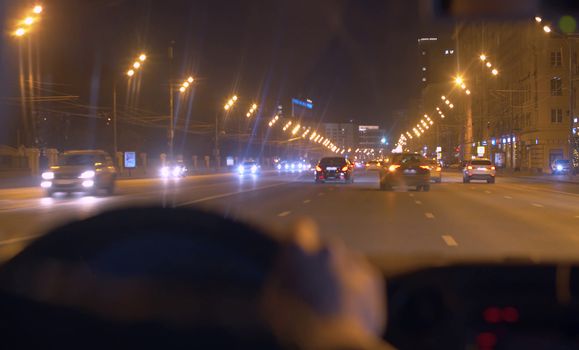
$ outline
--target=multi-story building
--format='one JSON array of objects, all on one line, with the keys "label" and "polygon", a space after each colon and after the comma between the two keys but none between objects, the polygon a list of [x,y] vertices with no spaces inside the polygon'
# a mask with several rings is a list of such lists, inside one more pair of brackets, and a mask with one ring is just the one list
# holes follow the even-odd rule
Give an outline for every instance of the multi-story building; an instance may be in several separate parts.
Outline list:
[{"label": "multi-story building", "polygon": [[383,149],[387,146],[386,144],[387,142],[385,130],[376,125],[359,125],[358,128],[358,144],[357,148],[364,149],[372,149],[376,150],[379,149]]},{"label": "multi-story building", "polygon": [[352,123],[323,123],[322,128],[325,132],[324,136],[330,139],[336,145],[341,148],[350,149],[356,147],[357,139],[355,130],[356,126]]},{"label": "multi-story building", "polygon": [[485,147],[485,155],[493,158],[498,165],[516,169],[528,169],[538,171],[548,171],[553,160],[561,158],[568,159],[570,154],[569,138],[573,119],[577,118],[576,89],[570,89],[570,81],[578,77],[577,50],[575,42],[555,33],[546,33],[540,25],[534,21],[519,24],[479,23],[458,26],[455,35],[459,72],[472,93],[468,95],[458,92],[455,96],[460,99],[464,124],[462,139],[466,157],[473,156],[475,147]]}]

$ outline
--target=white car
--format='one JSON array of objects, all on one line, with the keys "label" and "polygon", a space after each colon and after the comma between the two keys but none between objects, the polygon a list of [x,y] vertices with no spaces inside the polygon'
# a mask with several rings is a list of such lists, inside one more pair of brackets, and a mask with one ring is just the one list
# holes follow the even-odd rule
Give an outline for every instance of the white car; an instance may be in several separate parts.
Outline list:
[{"label": "white car", "polygon": [[478,158],[466,162],[463,172],[463,183],[468,183],[472,180],[484,180],[488,183],[495,183],[496,169],[495,167],[489,159]]}]

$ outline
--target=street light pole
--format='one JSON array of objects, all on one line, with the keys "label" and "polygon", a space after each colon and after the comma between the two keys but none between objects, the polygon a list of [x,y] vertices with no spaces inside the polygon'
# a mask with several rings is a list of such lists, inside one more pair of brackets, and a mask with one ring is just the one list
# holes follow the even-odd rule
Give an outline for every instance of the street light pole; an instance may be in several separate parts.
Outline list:
[{"label": "street light pole", "polygon": [[117,125],[117,80],[116,77],[113,86],[113,151],[113,159],[116,159],[116,155],[118,151],[118,146]]}]

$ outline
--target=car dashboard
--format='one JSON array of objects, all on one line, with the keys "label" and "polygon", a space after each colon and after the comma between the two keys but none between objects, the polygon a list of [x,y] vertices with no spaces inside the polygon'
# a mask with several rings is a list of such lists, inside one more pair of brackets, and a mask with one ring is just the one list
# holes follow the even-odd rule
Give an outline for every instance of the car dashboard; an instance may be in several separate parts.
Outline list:
[{"label": "car dashboard", "polygon": [[515,265],[481,264],[428,268],[387,278],[388,324],[384,339],[398,349],[579,349],[579,267],[567,265],[541,265],[521,264]]}]

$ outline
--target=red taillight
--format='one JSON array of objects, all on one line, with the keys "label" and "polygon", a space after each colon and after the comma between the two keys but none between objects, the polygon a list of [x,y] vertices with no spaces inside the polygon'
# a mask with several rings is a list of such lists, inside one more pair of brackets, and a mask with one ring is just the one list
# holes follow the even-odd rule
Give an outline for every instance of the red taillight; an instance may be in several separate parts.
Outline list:
[{"label": "red taillight", "polygon": [[348,166],[346,165],[347,166],[343,166],[341,170],[343,171],[341,172],[345,172],[348,171]]},{"label": "red taillight", "polygon": [[495,170],[495,166],[491,166],[491,170]]},{"label": "red taillight", "polygon": [[315,169],[317,170],[315,171],[321,172],[322,170],[322,169],[318,164]]},{"label": "red taillight", "polygon": [[430,170],[430,166],[426,165],[420,165],[422,166],[418,166],[423,169]]},{"label": "red taillight", "polygon": [[474,168],[472,166],[468,166],[467,168],[468,170],[472,170]]},{"label": "red taillight", "polygon": [[397,171],[395,170],[401,166],[399,165],[390,165],[389,170],[391,172]]},{"label": "red taillight", "polygon": [[436,167],[436,171],[441,171],[441,167]]}]

